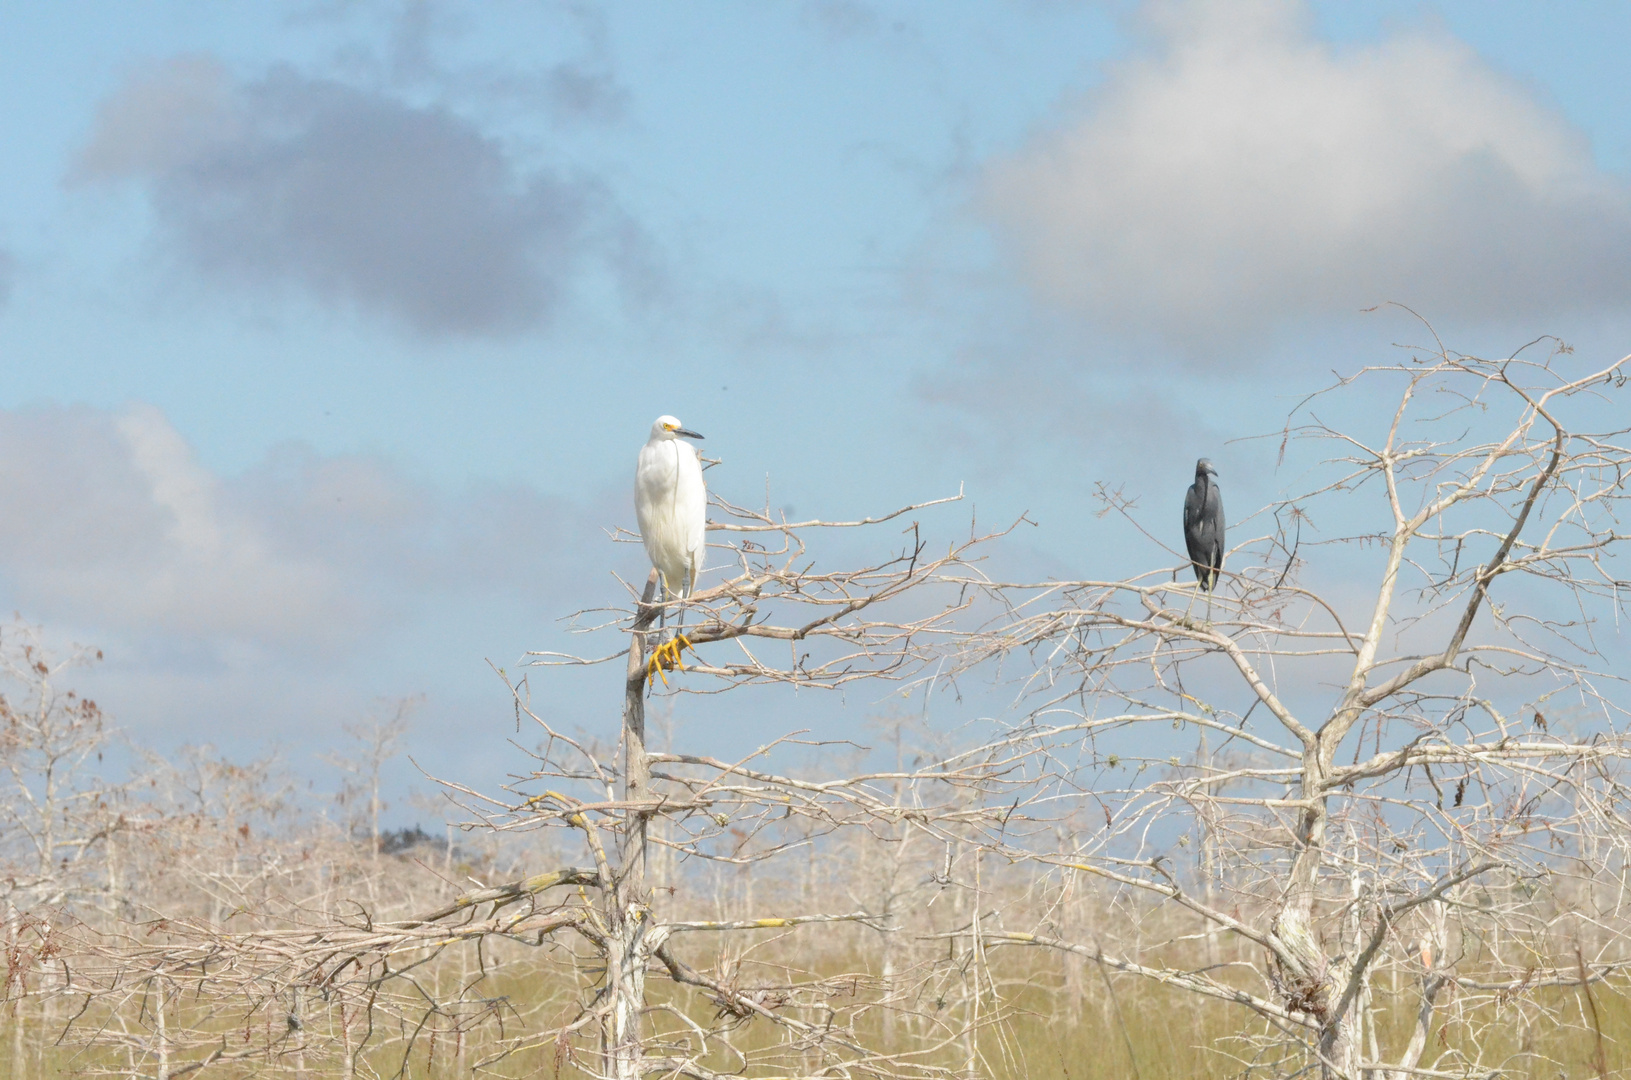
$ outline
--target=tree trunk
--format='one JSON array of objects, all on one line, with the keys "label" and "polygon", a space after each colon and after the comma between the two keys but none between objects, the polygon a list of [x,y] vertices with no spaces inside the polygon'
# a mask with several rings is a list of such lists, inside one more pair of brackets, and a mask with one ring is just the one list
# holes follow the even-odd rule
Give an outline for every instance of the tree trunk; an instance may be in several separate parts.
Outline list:
[{"label": "tree trunk", "polygon": [[346,1006],[342,1000],[339,1007],[340,1024],[343,1038],[342,1080],[354,1080],[356,1072],[356,1050],[350,1024],[352,1018],[348,1016]]},{"label": "tree trunk", "polygon": [[1323,865],[1329,810],[1321,789],[1328,769],[1319,741],[1305,750],[1301,794],[1310,804],[1304,809],[1298,832],[1298,848],[1284,902],[1275,923],[1275,931],[1290,958],[1278,964],[1282,995],[1287,1007],[1314,1016],[1321,1025],[1319,1044],[1322,1077],[1354,1080],[1360,1052],[1349,1016],[1332,1015],[1348,973],[1341,964],[1332,965],[1315,933],[1314,922],[1320,872]]},{"label": "tree trunk", "polygon": [[[607,937],[606,975],[611,984],[611,1008],[602,1032],[605,1075],[616,1080],[640,1080],[643,1069],[642,1026],[646,966],[661,937],[651,933],[653,926],[646,888],[648,813],[626,810],[618,846],[618,879],[610,885],[610,932]],[[659,579],[654,569],[645,588],[631,637],[623,713],[623,762],[621,802],[645,802],[652,798],[645,732],[646,650],[645,630],[656,616],[650,607]]]},{"label": "tree trunk", "polygon": [[154,980],[152,985],[156,992],[155,997],[154,1014],[156,1022],[156,1032],[157,1080],[169,1080],[169,1043],[166,1024],[166,988],[163,980]]}]

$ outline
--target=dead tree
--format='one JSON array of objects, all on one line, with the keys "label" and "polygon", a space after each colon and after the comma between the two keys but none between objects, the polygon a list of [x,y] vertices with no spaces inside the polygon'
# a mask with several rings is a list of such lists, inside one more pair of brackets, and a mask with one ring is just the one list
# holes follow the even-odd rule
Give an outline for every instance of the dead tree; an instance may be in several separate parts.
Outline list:
[{"label": "dead tree", "polygon": [[4,900],[6,971],[3,985],[12,1075],[20,1075],[26,1067],[29,1028],[38,1029],[50,1014],[28,1015],[27,1006],[49,999],[62,984],[42,961],[51,951],[51,925],[42,914],[68,902],[96,902],[117,888],[117,859],[112,840],[124,823],[118,813],[123,786],[107,782],[96,768],[113,737],[97,704],[62,685],[64,673],[102,658],[97,651],[75,648],[64,657],[51,654],[38,627],[17,622],[0,629],[0,673],[6,688],[0,695],[0,895]]},{"label": "dead tree", "polygon": [[[1206,619],[1176,567],[1129,580],[982,584],[1005,608],[964,664],[1032,657],[1024,687],[1031,719],[1013,737],[1047,759],[1054,784],[1083,795],[1055,803],[1070,840],[1048,848],[1042,818],[985,839],[989,850],[1055,874],[1086,874],[1131,905],[1189,915],[1171,939],[1220,934],[1236,943],[1224,961],[1171,963],[1118,953],[1113,937],[1070,941],[1045,924],[1030,932],[991,927],[984,941],[1063,950],[1182,991],[1244,1006],[1260,1026],[1243,1033],[1234,1070],[1263,1076],[1315,1067],[1331,1077],[1487,1076],[1537,1053],[1504,1040],[1516,1024],[1574,1023],[1589,1040],[1592,1011],[1569,1003],[1631,965],[1631,939],[1614,909],[1626,896],[1627,817],[1624,648],[1626,514],[1631,478],[1623,360],[1593,371],[1558,349],[1545,358],[1486,361],[1435,348],[1360,373],[1301,403],[1278,438],[1284,470],[1310,486],[1235,527],[1237,539]],[[1388,393],[1396,405],[1375,422],[1336,428],[1318,418],[1328,410],[1350,414]],[[1189,732],[1182,755],[1171,752],[1175,729]],[[1124,500],[1110,504],[1149,530]],[[1395,1045],[1380,1032],[1408,1026]],[[1164,955],[1192,962],[1175,944]]]},{"label": "dead tree", "polygon": [[[578,630],[618,640],[596,659],[544,653],[512,688],[516,717],[539,741],[509,787],[489,793],[441,778],[467,820],[459,855],[450,843],[439,867],[397,856],[357,859],[342,838],[297,834],[192,873],[191,891],[140,899],[139,915],[97,925],[53,924],[72,1035],[116,1055],[76,1062],[77,1071],[180,1076],[219,1062],[253,1059],[349,1077],[429,1067],[609,1077],[754,1075],[943,1078],[1036,1071],[1011,1027],[1038,966],[1005,968],[1002,956],[1078,958],[1104,975],[1065,984],[1101,999],[1133,1052],[1117,979],[1243,1011],[1217,1071],[1239,1076],[1472,1077],[1559,1060],[1555,1029],[1607,1054],[1593,994],[1624,982],[1631,959],[1624,673],[1614,665],[1627,582],[1617,569],[1631,456],[1624,443],[1623,363],[1576,374],[1567,354],[1489,362],[1436,350],[1363,372],[1300,405],[1278,438],[1301,491],[1237,525],[1220,584],[1198,611],[1177,537],[1140,578],[1038,583],[994,581],[981,562],[987,535],[929,547],[908,508],[872,521],[791,523],[719,502],[712,527],[735,566],[686,600],[686,670],[650,668],[657,612],[650,583],[622,608],[579,615]],[[947,688],[964,691],[956,721],[893,753],[826,741],[769,721],[763,743],[717,758],[648,745],[647,707],[673,693],[706,706],[723,694],[916,694],[920,706]],[[564,667],[616,669],[617,735],[564,731],[535,700]],[[806,544],[884,536],[888,551],[857,570],[827,570]],[[1357,397],[1361,417],[1380,391],[1397,395],[1374,431],[1323,424],[1314,412]],[[1138,523],[1137,509],[1107,492],[1108,505]]]},{"label": "dead tree", "polygon": [[[701,1077],[769,1070],[780,1076],[948,1077],[968,1071],[973,1039],[998,1016],[980,1006],[946,1012],[942,1000],[915,992],[945,963],[900,947],[876,965],[877,939],[906,929],[892,904],[839,906],[840,890],[792,889],[785,867],[843,858],[859,871],[854,852],[909,831],[948,853],[1013,812],[1019,800],[993,794],[1024,786],[1003,754],[947,753],[901,766],[848,743],[834,745],[786,731],[730,759],[651,749],[646,740],[646,708],[653,694],[688,691],[704,704],[749,687],[817,694],[911,685],[958,651],[974,597],[956,581],[974,568],[989,537],[972,534],[933,553],[911,516],[931,503],[856,522],[790,522],[718,501],[713,535],[726,540],[736,567],[686,600],[684,669],[651,667],[657,613],[650,579],[628,609],[578,618],[584,632],[622,637],[621,647],[595,660],[542,653],[524,679],[511,681],[518,724],[532,724],[541,744],[506,790],[484,794],[445,776],[438,782],[467,813],[466,838],[489,838],[525,859],[529,871],[497,885],[484,869],[475,889],[409,908],[377,878],[317,879],[284,860],[261,857],[261,879],[208,884],[212,902],[182,916],[153,909],[148,920],[78,931],[72,993],[82,995],[76,1032],[126,1054],[110,1071],[154,1066],[173,1077],[222,1061],[260,1057],[358,1076],[366,1059],[405,1069],[416,1054],[452,1053],[458,1069],[509,1069],[537,1054],[589,1076],[626,1079],[655,1074]],[[550,668],[617,665],[622,722],[615,745],[555,729],[530,699]],[[822,570],[805,545],[809,535],[886,536],[886,554],[858,570]],[[527,992],[490,988],[524,956]],[[810,933],[838,934],[831,948],[811,947]],[[230,1015],[257,1019],[224,1039]],[[899,1024],[916,1013],[920,1021],[909,1039]]]},{"label": "dead tree", "polygon": [[[560,874],[599,893],[598,902],[575,908],[564,924],[588,942],[605,975],[587,1006],[563,1034],[592,1022],[600,1031],[598,1075],[627,1080],[654,1072],[705,1077],[773,1060],[779,1072],[829,1075],[834,1068],[870,1075],[939,1075],[945,1067],[869,1044],[858,1023],[866,1008],[835,1011],[829,1001],[874,974],[856,971],[755,985],[742,981],[740,969],[711,971],[685,958],[681,935],[750,932],[846,922],[889,933],[888,912],[811,911],[710,919],[681,918],[673,880],[654,884],[648,873],[653,842],[689,861],[755,870],[827,834],[855,826],[897,823],[909,813],[933,831],[972,811],[953,795],[935,804],[901,805],[904,787],[940,786],[950,792],[981,779],[983,762],[911,771],[867,770],[843,777],[780,775],[763,764],[777,745],[807,745],[796,731],[771,740],[734,760],[653,751],[647,746],[645,710],[654,681],[666,686],[671,674],[652,661],[657,613],[654,571],[628,622],[629,648],[597,660],[536,653],[542,667],[624,661],[621,745],[616,762],[551,727],[529,706],[523,686],[515,686],[517,707],[546,737],[533,771],[507,801],[479,800],[473,791],[459,792],[489,827],[502,832],[564,826],[580,833],[593,865]],[[811,563],[803,537],[810,531],[868,529],[936,504],[918,504],[863,522],[791,522],[715,500],[725,519],[709,526],[734,540],[735,574],[686,600],[690,663],[672,677],[706,695],[757,684],[832,691],[861,681],[909,681],[958,640],[958,619],[970,602],[944,583],[950,571],[968,566],[989,537],[973,537],[931,557],[914,521],[894,555],[859,570],[819,572]],[[703,994],[715,1017],[670,1002],[665,1010],[682,1024],[654,1032],[648,1025],[648,969],[654,968],[673,984]],[[733,1031],[755,1019],[781,1030],[781,1041],[751,1054],[734,1043]]]},{"label": "dead tree", "polygon": [[387,763],[401,751],[401,745],[408,729],[411,712],[420,699],[411,697],[378,702],[375,709],[363,721],[341,725],[351,744],[349,754],[324,754],[323,759],[346,775],[336,800],[350,811],[353,832],[368,835],[374,859],[378,860],[381,843],[380,816],[386,807],[381,798],[382,771]]},{"label": "dead tree", "polygon": [[117,823],[110,808],[117,800],[117,785],[106,784],[96,766],[113,737],[97,704],[60,685],[65,672],[101,659],[99,651],[73,648],[66,657],[54,656],[44,647],[38,627],[13,623],[0,635],[0,669],[11,690],[0,695],[0,835],[5,836],[0,854],[11,871],[2,886],[9,902],[26,909],[54,905],[94,884],[81,872]]}]

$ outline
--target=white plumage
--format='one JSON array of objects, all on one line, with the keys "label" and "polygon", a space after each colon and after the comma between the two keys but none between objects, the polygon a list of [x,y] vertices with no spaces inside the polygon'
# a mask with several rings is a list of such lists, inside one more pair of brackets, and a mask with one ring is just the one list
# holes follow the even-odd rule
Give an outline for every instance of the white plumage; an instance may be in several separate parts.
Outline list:
[{"label": "white plumage", "polygon": [[642,541],[652,563],[661,573],[667,597],[683,598],[690,595],[705,562],[706,491],[697,450],[684,438],[702,439],[701,434],[685,429],[675,417],[664,415],[655,420],[648,440],[639,453],[635,484],[635,505]]}]

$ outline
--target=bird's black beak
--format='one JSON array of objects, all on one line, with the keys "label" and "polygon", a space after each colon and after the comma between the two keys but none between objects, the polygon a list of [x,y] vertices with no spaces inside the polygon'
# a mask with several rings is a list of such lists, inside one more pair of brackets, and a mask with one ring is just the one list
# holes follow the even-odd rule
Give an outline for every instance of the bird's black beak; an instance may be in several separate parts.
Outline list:
[{"label": "bird's black beak", "polygon": [[680,428],[676,428],[673,433],[680,436],[688,437],[692,439],[703,440],[704,436],[692,430]]}]

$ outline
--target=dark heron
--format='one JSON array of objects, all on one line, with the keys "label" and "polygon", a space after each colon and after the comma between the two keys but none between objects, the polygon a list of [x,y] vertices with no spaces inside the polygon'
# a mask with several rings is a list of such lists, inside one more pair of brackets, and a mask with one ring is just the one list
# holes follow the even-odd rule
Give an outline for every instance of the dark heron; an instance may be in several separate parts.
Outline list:
[{"label": "dark heron", "polygon": [[1212,591],[1222,570],[1225,546],[1225,522],[1220,490],[1216,482],[1217,472],[1209,460],[1204,458],[1197,461],[1194,481],[1185,498],[1183,523],[1186,546],[1197,580],[1204,591]]}]

